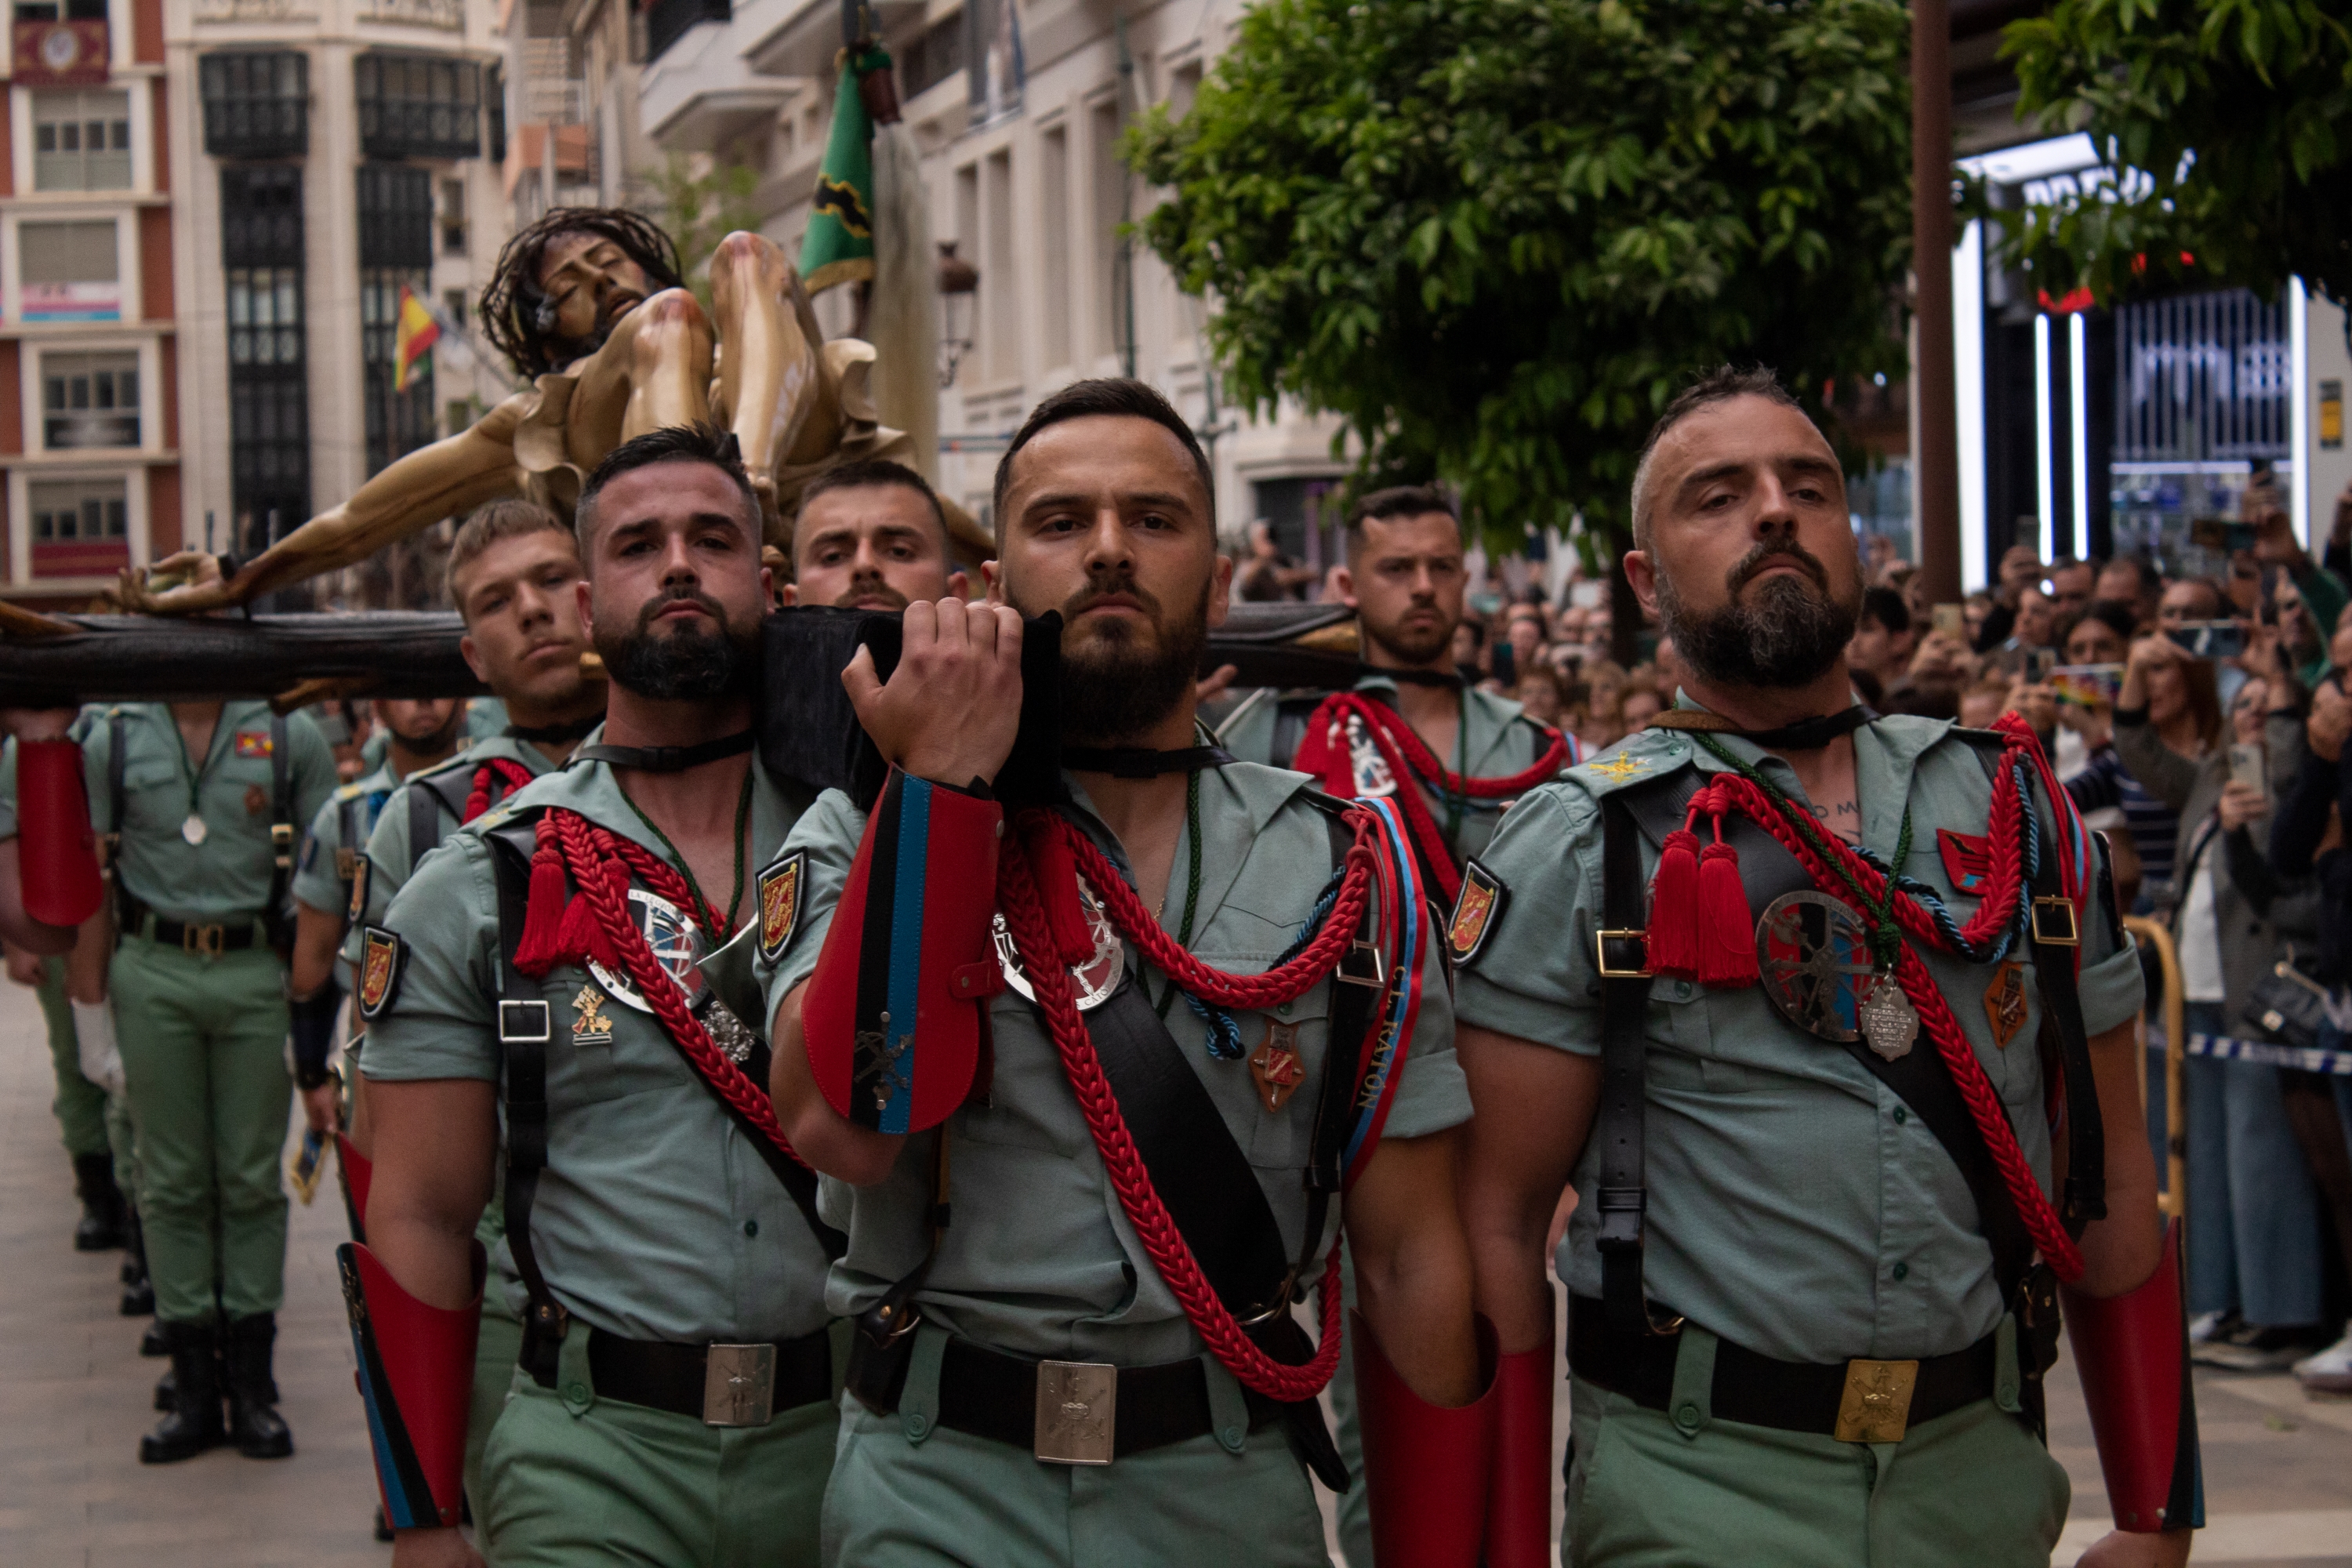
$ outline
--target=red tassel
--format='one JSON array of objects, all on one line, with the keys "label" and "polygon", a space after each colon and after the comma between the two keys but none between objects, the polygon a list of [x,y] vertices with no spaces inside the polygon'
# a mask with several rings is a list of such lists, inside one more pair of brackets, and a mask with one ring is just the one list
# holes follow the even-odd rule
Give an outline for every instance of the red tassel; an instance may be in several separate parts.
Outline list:
[{"label": "red tassel", "polygon": [[1688,826],[1667,835],[1653,883],[1646,947],[1648,963],[1654,974],[1677,979],[1696,979],[1698,972],[1699,842]]},{"label": "red tassel", "polygon": [[1712,988],[1752,985],[1759,978],[1753,929],[1736,849],[1719,840],[1706,847],[1699,864],[1696,932],[1698,949],[1697,981]]},{"label": "red tassel", "polygon": [[542,976],[563,960],[562,929],[566,911],[566,879],[558,846],[550,820],[542,819],[532,863],[523,930],[516,949],[515,962],[519,971],[535,979]]},{"label": "red tassel", "polygon": [[1092,957],[1096,947],[1078,897],[1078,879],[1074,858],[1058,823],[1049,822],[1028,838],[1034,877],[1039,888],[1057,955],[1066,965],[1080,964]]}]

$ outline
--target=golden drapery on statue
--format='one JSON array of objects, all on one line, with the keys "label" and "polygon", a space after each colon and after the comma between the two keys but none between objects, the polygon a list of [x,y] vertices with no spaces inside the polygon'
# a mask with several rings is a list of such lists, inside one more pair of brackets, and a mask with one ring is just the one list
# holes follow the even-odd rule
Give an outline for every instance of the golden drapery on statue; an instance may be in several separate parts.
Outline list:
[{"label": "golden drapery on statue", "polygon": [[[722,239],[709,263],[712,307],[708,313],[683,286],[671,239],[640,216],[617,209],[557,208],[514,237],[503,249],[480,309],[485,331],[531,381],[466,430],[404,456],[365,482],[344,502],[319,515],[224,576],[220,558],[190,552],[124,574],[115,595],[126,609],[190,615],[225,608],[363,560],[388,543],[500,497],[529,495],[568,517],[588,475],[616,445],[656,428],[708,420],[734,432],[765,513],[767,543],[789,552],[789,521],[805,483],[838,462],[908,456],[906,436],[878,423],[867,387],[876,351],[855,338],[824,342],[799,276],[774,242],[740,231]],[[957,552],[974,560],[991,552],[988,536],[958,509],[948,515]]]}]

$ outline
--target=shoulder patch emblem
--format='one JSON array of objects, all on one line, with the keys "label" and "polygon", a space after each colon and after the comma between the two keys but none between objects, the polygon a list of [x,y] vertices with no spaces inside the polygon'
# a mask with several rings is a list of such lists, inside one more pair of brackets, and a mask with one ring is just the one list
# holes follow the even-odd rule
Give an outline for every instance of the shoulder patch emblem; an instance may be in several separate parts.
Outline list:
[{"label": "shoulder patch emblem", "polygon": [[1981,894],[1989,879],[1990,868],[1990,839],[1985,836],[1964,835],[1948,829],[1937,829],[1937,847],[1944,868],[1956,892],[1972,897]]},{"label": "shoulder patch emblem", "polygon": [[1448,926],[1447,938],[1450,954],[1457,967],[1474,962],[1505,910],[1510,891],[1496,876],[1474,858],[1467,864],[1459,895]]},{"label": "shoulder patch emblem", "polygon": [[238,758],[266,758],[273,755],[273,744],[271,733],[268,730],[236,731],[234,739],[235,753]]},{"label": "shoulder patch emblem", "polygon": [[760,874],[757,885],[760,917],[760,952],[763,960],[773,962],[789,943],[796,929],[806,864],[806,852],[803,848],[786,855]]},{"label": "shoulder patch emblem", "polygon": [[358,995],[362,1016],[373,1021],[386,1012],[395,998],[406,954],[405,943],[397,934],[378,927],[364,927]]},{"label": "shoulder patch emblem", "polygon": [[1612,784],[1621,784],[1649,768],[1649,758],[1622,752],[1616,755],[1580,764],[1591,773],[1601,776]]},{"label": "shoulder patch emblem", "polygon": [[351,897],[347,910],[347,922],[359,923],[366,913],[373,861],[362,852],[353,855],[350,874]]}]

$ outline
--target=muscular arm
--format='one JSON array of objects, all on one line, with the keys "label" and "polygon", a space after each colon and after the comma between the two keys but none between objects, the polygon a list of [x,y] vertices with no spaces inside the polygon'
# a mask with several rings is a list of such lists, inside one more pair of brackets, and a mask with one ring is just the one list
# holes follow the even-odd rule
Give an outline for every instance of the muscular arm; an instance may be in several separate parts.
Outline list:
[{"label": "muscular arm", "polygon": [[25,910],[20,877],[19,840],[14,837],[0,840],[0,938],[41,956],[58,956],[70,951],[77,937],[74,928],[50,926],[35,919]]},{"label": "muscular arm", "polygon": [[1347,1198],[1344,1226],[1354,1258],[1360,1311],[1392,1366],[1415,1394],[1433,1405],[1455,1408],[1472,1402],[1481,1390],[1475,1342],[1472,1329],[1471,1260],[1455,1199],[1458,1131],[1381,1142]]},{"label": "muscular arm", "polygon": [[887,1177],[907,1138],[857,1127],[834,1110],[816,1086],[808,1058],[801,1015],[807,986],[805,982],[787,994],[773,1019],[771,1090],[777,1116],[793,1149],[816,1170],[859,1187],[876,1184]]},{"label": "muscular arm", "polygon": [[1466,1024],[1457,1026],[1455,1047],[1478,1111],[1470,1130],[1459,1198],[1475,1269],[1477,1308],[1495,1323],[1503,1354],[1514,1354],[1549,1342],[1554,1307],[1546,1274],[1546,1249],[1555,1208],[1591,1128],[1601,1085],[1601,1062]]},{"label": "muscular arm", "polygon": [[[361,486],[341,504],[307,521],[250,562],[230,582],[206,581],[152,593],[132,569],[126,569],[119,596],[127,608],[155,614],[195,614],[241,605],[254,597],[364,560],[384,545],[420,531],[444,517],[464,514],[482,503],[520,490],[523,480],[513,452],[513,437],[523,414],[538,394],[532,390],[509,396],[468,429],[404,456]],[[163,569],[194,566],[196,558],[184,554],[158,563]]]},{"label": "muscular arm", "polygon": [[[2143,1121],[2139,1100],[2135,1026],[2127,1021],[2090,1038],[2089,1050],[2105,1135],[2107,1218],[2087,1226],[2081,1241],[2086,1272],[2074,1289],[2093,1297],[2112,1297],[2137,1288],[2153,1273],[2161,1257],[2162,1229],[2157,1205],[2157,1173],[2147,1139],[2139,1135]],[[2063,1133],[2053,1142],[2053,1169],[2066,1169]]]},{"label": "muscular arm", "polygon": [[446,1079],[413,1081],[373,1080],[367,1086],[377,1155],[364,1222],[371,1248],[402,1288],[427,1305],[454,1310],[465,1306],[474,1293],[470,1254],[475,1228],[491,1194],[498,1135],[494,1083],[485,1079]]},{"label": "muscular arm", "polygon": [[297,927],[289,970],[289,992],[297,1000],[311,997],[334,976],[333,964],[344,936],[344,916],[323,911],[298,900],[296,903]]}]

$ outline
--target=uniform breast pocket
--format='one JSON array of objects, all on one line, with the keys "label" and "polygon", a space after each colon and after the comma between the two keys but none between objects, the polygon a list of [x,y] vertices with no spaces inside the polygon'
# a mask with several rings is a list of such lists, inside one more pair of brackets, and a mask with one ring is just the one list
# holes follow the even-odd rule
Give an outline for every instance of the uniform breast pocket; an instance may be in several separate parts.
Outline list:
[{"label": "uniform breast pocket", "polygon": [[[1274,1169],[1303,1168],[1310,1152],[1315,1112],[1324,1089],[1330,1020],[1324,1012],[1295,1009],[1288,1015],[1241,1013],[1235,1016],[1242,1056],[1237,1061],[1217,1058],[1207,1050],[1206,1027],[1180,1005],[1169,1023],[1190,1055],[1196,1052],[1203,1079],[1247,1159],[1255,1165]],[[1336,1071],[1351,1071],[1357,1041],[1335,1062]],[[1197,1043],[1187,1037],[1195,1029],[1201,1034]]]},{"label": "uniform breast pocket", "polygon": [[179,771],[168,761],[132,761],[126,764],[124,771],[125,814],[132,825],[164,832],[176,832],[187,814],[188,799]]},{"label": "uniform breast pocket", "polygon": [[551,1101],[584,1104],[614,1099],[623,1091],[614,1055],[614,1032],[635,1022],[623,1005],[587,977],[576,974],[543,993],[548,1003],[550,1039],[547,1048],[548,1089]]}]

